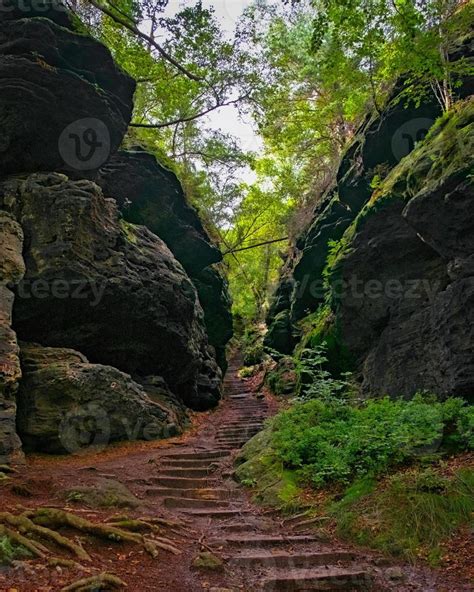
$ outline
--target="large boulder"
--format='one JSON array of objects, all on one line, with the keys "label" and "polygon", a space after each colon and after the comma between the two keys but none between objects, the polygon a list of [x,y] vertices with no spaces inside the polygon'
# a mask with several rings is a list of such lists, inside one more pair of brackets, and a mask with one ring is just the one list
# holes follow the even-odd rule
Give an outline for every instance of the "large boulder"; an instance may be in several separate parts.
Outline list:
[{"label": "large boulder", "polygon": [[143,224],[164,241],[188,273],[193,276],[208,266],[221,260],[222,256],[217,246],[213,244],[196,211],[188,202],[178,179],[174,173],[160,165],[154,156],[142,150],[138,149],[134,151],[122,151],[116,154],[106,166],[102,169],[97,181],[107,197],[113,197],[117,202],[125,220],[135,224]]},{"label": "large boulder", "polygon": [[[423,140],[442,110],[434,95],[425,97],[418,103],[408,102],[404,94],[406,80],[400,79],[393,89],[382,110],[369,113],[355,134],[353,140],[342,156],[333,187],[319,199],[308,228],[299,238],[291,250],[290,263],[282,269],[281,286],[277,289],[267,322],[270,328],[267,338],[268,346],[278,349],[281,342],[286,349],[288,341],[282,332],[282,310],[291,310],[291,331],[295,335],[295,327],[301,319],[316,312],[325,301],[327,288],[326,269],[334,256],[333,247],[337,245],[356,217],[370,200],[376,186],[405,158],[414,150],[417,144]],[[458,42],[450,57],[452,62],[463,59],[472,61],[474,53],[473,37],[471,32]],[[456,81],[455,90],[458,98],[468,97],[474,90],[473,77],[467,76]],[[277,314],[279,327],[273,327]],[[287,288],[293,286],[289,298]],[[274,335],[280,339],[272,339]]]},{"label": "large boulder", "polygon": [[153,155],[138,149],[127,151],[122,151],[115,155],[100,172],[97,182],[103,189],[105,195],[115,198],[124,219],[135,224],[143,224],[164,241],[187,272],[196,287],[203,310],[210,344],[215,348],[220,367],[225,370],[226,364],[225,349],[233,331],[231,304],[227,283],[217,263],[222,260],[222,254],[205,229],[196,210],[189,204],[179,181],[175,174],[161,165]]},{"label": "large boulder", "polygon": [[21,376],[21,369],[19,359],[19,350],[16,335],[12,327],[12,309],[14,296],[11,290],[22,278],[25,270],[22,254],[23,242],[23,231],[12,215],[0,209],[0,465],[19,459],[21,444],[16,432],[16,406],[15,397]]},{"label": "large boulder", "polygon": [[116,66],[108,49],[97,41],[60,26],[48,19],[35,17],[0,21],[0,175],[4,176],[17,173],[43,171],[61,171],[77,177],[91,177],[120,145],[131,117],[135,82]]},{"label": "large boulder", "polygon": [[[128,375],[112,367],[89,363],[83,355],[73,350],[58,348],[47,348],[34,344],[21,344],[21,355],[23,377],[18,395],[18,411],[17,426],[25,449],[50,453],[78,453],[92,446],[105,446],[111,442],[120,440],[157,439],[180,433],[174,411],[151,399],[142,386],[138,384]],[[166,390],[162,390],[163,401],[166,396]]]},{"label": "large boulder", "polygon": [[289,310],[281,310],[272,320],[264,339],[264,344],[267,349],[274,350],[287,355],[291,354],[296,344],[296,340],[294,334]]},{"label": "large boulder", "polygon": [[[342,158],[337,175],[338,198],[357,214],[371,196],[372,192],[371,182],[378,177],[382,177],[412,151],[417,143],[422,141],[435,121],[442,113],[440,105],[433,93],[423,97],[421,101],[409,101],[404,94],[406,82],[402,77],[395,86],[382,111],[369,113],[356,133],[353,141]],[[451,62],[462,60],[474,60],[474,37],[470,34],[458,41],[457,47],[452,50],[450,57]],[[459,99],[469,97],[474,91],[474,80],[472,76],[467,76],[454,83],[454,91]]]},{"label": "large boulder", "polygon": [[330,193],[318,209],[318,213],[314,221],[306,232],[302,240],[299,254],[293,268],[294,296],[291,307],[291,316],[294,323],[313,311],[324,301],[324,282],[323,273],[331,247],[332,242],[339,240],[347,229],[354,217],[353,213],[340,201],[338,196]]},{"label": "large boulder", "polygon": [[179,395],[187,405],[199,409],[215,405],[219,397],[220,372],[209,349],[202,311],[195,288],[181,266],[163,242],[145,227],[132,225],[120,219],[115,200],[105,199],[99,187],[90,181],[71,181],[64,174],[40,174],[5,181],[0,197],[16,214],[24,230],[26,274],[16,291],[14,326],[22,340],[37,342],[47,346],[68,347],[81,351],[91,362],[106,364],[137,376],[162,375],[174,393]]}]

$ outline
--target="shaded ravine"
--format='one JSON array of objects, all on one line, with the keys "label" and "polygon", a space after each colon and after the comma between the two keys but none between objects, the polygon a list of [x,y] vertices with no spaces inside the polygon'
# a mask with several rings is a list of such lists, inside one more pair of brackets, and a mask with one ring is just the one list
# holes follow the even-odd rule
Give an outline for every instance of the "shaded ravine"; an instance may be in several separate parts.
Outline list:
[{"label": "shaded ravine", "polygon": [[[232,476],[235,455],[242,445],[263,427],[263,422],[278,409],[274,400],[250,392],[246,383],[237,376],[238,362],[233,361],[225,379],[225,398],[219,408],[204,419],[200,428],[188,438],[144,445],[137,451],[138,444],[77,459],[37,459],[14,479],[13,485],[2,487],[1,495],[8,509],[20,504],[26,507],[45,505],[64,506],[64,491],[73,487],[98,484],[104,479],[120,481],[140,499],[140,508],[125,511],[130,517],[157,516],[185,521],[185,529],[168,535],[182,552],[177,556],[163,552],[155,559],[125,544],[98,544],[92,549],[93,568],[119,575],[133,592],[162,590],[176,592],[209,590],[213,592],[235,591],[352,590],[454,590],[438,581],[437,573],[425,568],[395,566],[379,555],[330,539],[327,534],[317,530],[302,517],[285,518],[277,512],[266,510],[253,504],[248,490],[237,485]],[[78,574],[58,573],[33,562],[31,570],[0,571],[0,591],[18,588],[21,592],[57,590],[76,579]],[[80,503],[68,504],[69,509],[95,520],[105,519],[117,512],[117,508],[102,510],[85,508]],[[216,570],[204,570],[193,567],[194,560],[203,552],[213,554],[220,560]],[[18,499],[19,484],[30,488],[32,496]]]}]

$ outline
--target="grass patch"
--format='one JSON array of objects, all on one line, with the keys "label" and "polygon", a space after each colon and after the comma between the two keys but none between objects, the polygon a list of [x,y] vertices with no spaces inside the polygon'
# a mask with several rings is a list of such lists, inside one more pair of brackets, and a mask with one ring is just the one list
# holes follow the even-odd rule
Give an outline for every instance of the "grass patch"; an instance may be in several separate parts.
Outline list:
[{"label": "grass patch", "polygon": [[0,565],[10,565],[12,561],[24,559],[31,557],[31,555],[25,547],[18,545],[12,543],[8,536],[4,535],[0,535]]},{"label": "grass patch", "polygon": [[474,505],[474,470],[467,468],[461,468],[452,475],[444,477],[441,464],[435,468],[414,467],[408,471],[395,473],[378,483],[366,479],[356,482],[347,489],[341,500],[331,502],[325,510],[335,521],[338,534],[343,538],[381,550],[386,553],[412,560],[423,558],[433,565],[439,565],[443,554],[442,543],[462,525],[470,523]]}]

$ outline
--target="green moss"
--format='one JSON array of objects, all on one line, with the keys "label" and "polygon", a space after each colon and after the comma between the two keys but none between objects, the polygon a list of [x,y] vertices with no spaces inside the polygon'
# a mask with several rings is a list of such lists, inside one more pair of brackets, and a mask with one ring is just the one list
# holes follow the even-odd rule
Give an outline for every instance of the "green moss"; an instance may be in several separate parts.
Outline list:
[{"label": "green moss", "polygon": [[295,363],[292,357],[288,356],[284,356],[279,359],[275,367],[266,375],[266,384],[274,394],[278,396],[285,395],[292,395],[296,393],[297,385],[297,376]]},{"label": "green moss", "polygon": [[211,552],[201,552],[193,561],[193,567],[201,570],[208,571],[223,571],[224,567],[224,564],[222,560]]},{"label": "green moss", "polygon": [[140,502],[124,485],[117,481],[111,480],[103,480],[92,486],[71,489],[65,493],[68,503],[74,503],[83,504],[92,508],[134,508],[139,506]]},{"label": "green moss", "polygon": [[313,349],[324,346],[327,363],[325,367],[332,375],[337,378],[348,372],[353,372],[356,366],[355,361],[349,350],[343,342],[339,328],[337,324],[337,318],[328,304],[322,306],[314,313],[308,317],[303,322],[302,326],[303,337],[296,352],[297,359],[300,353],[306,349]]},{"label": "green moss", "polygon": [[135,232],[135,226],[132,224],[128,222],[123,219],[120,220],[120,225],[128,241],[134,244],[137,244],[137,238]]},{"label": "green moss", "polygon": [[300,508],[302,504],[299,498],[300,490],[297,484],[296,475],[291,471],[285,469],[282,462],[278,460],[270,445],[271,439],[271,427],[269,426],[245,445],[237,459],[236,478],[242,484],[252,488],[254,501],[265,506],[276,507],[286,512],[291,512]]}]

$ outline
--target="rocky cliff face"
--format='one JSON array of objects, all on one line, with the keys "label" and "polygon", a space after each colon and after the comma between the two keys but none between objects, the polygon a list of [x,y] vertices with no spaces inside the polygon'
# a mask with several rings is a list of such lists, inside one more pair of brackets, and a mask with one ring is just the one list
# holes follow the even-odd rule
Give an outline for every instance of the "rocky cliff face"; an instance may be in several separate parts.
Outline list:
[{"label": "rocky cliff face", "polygon": [[[471,78],[459,89],[460,98],[465,98],[454,112],[435,124],[440,111],[434,102],[408,108],[392,99],[383,114],[369,116],[342,160],[334,187],[320,200],[311,225],[298,242],[284,270],[269,313],[266,345],[283,353],[290,353],[302,338],[308,348],[326,342],[331,369],[356,371],[366,393],[412,396],[417,390],[429,390],[443,395],[452,394],[471,396],[474,386],[472,261],[474,245],[470,239],[474,222],[472,183],[473,104],[469,96],[473,90]],[[467,40],[458,54],[468,58],[472,55],[472,40]]]},{"label": "rocky cliff face", "polygon": [[210,344],[216,349],[218,359],[221,367],[225,368],[225,347],[232,335],[231,303],[226,282],[217,265],[222,259],[220,251],[213,243],[205,229],[195,209],[188,204],[181,185],[175,174],[158,163],[154,156],[138,149],[134,151],[122,151],[115,155],[100,172],[98,182],[107,196],[111,196],[118,202],[120,210],[124,219],[135,224],[144,224],[153,232],[162,238],[189,275],[197,289],[200,302],[204,310],[204,316]]},{"label": "rocky cliff face", "polygon": [[[196,211],[188,205],[177,178],[146,152],[117,152],[131,117],[135,82],[116,66],[108,50],[97,41],[76,33],[70,16],[54,2],[33,3],[2,0],[7,9],[0,13],[0,309],[0,463],[20,457],[21,439],[26,448],[51,452],[74,452],[84,446],[120,439],[158,438],[179,433],[186,421],[185,406],[205,410],[219,402],[222,374],[216,360],[225,365],[224,347],[231,334],[229,302],[225,281],[214,264],[223,258],[203,227]],[[80,434],[80,425],[96,425],[92,432]]]},{"label": "rocky cliff face", "polygon": [[12,216],[4,211],[0,210],[0,251],[2,255],[0,259],[0,464],[19,458],[21,444],[16,432],[15,420],[16,416],[16,395],[21,374],[21,368],[19,358],[19,349],[16,334],[12,328],[12,310],[14,297],[12,290],[17,283],[22,279],[25,269],[22,256],[23,238],[23,232],[20,226]]}]

